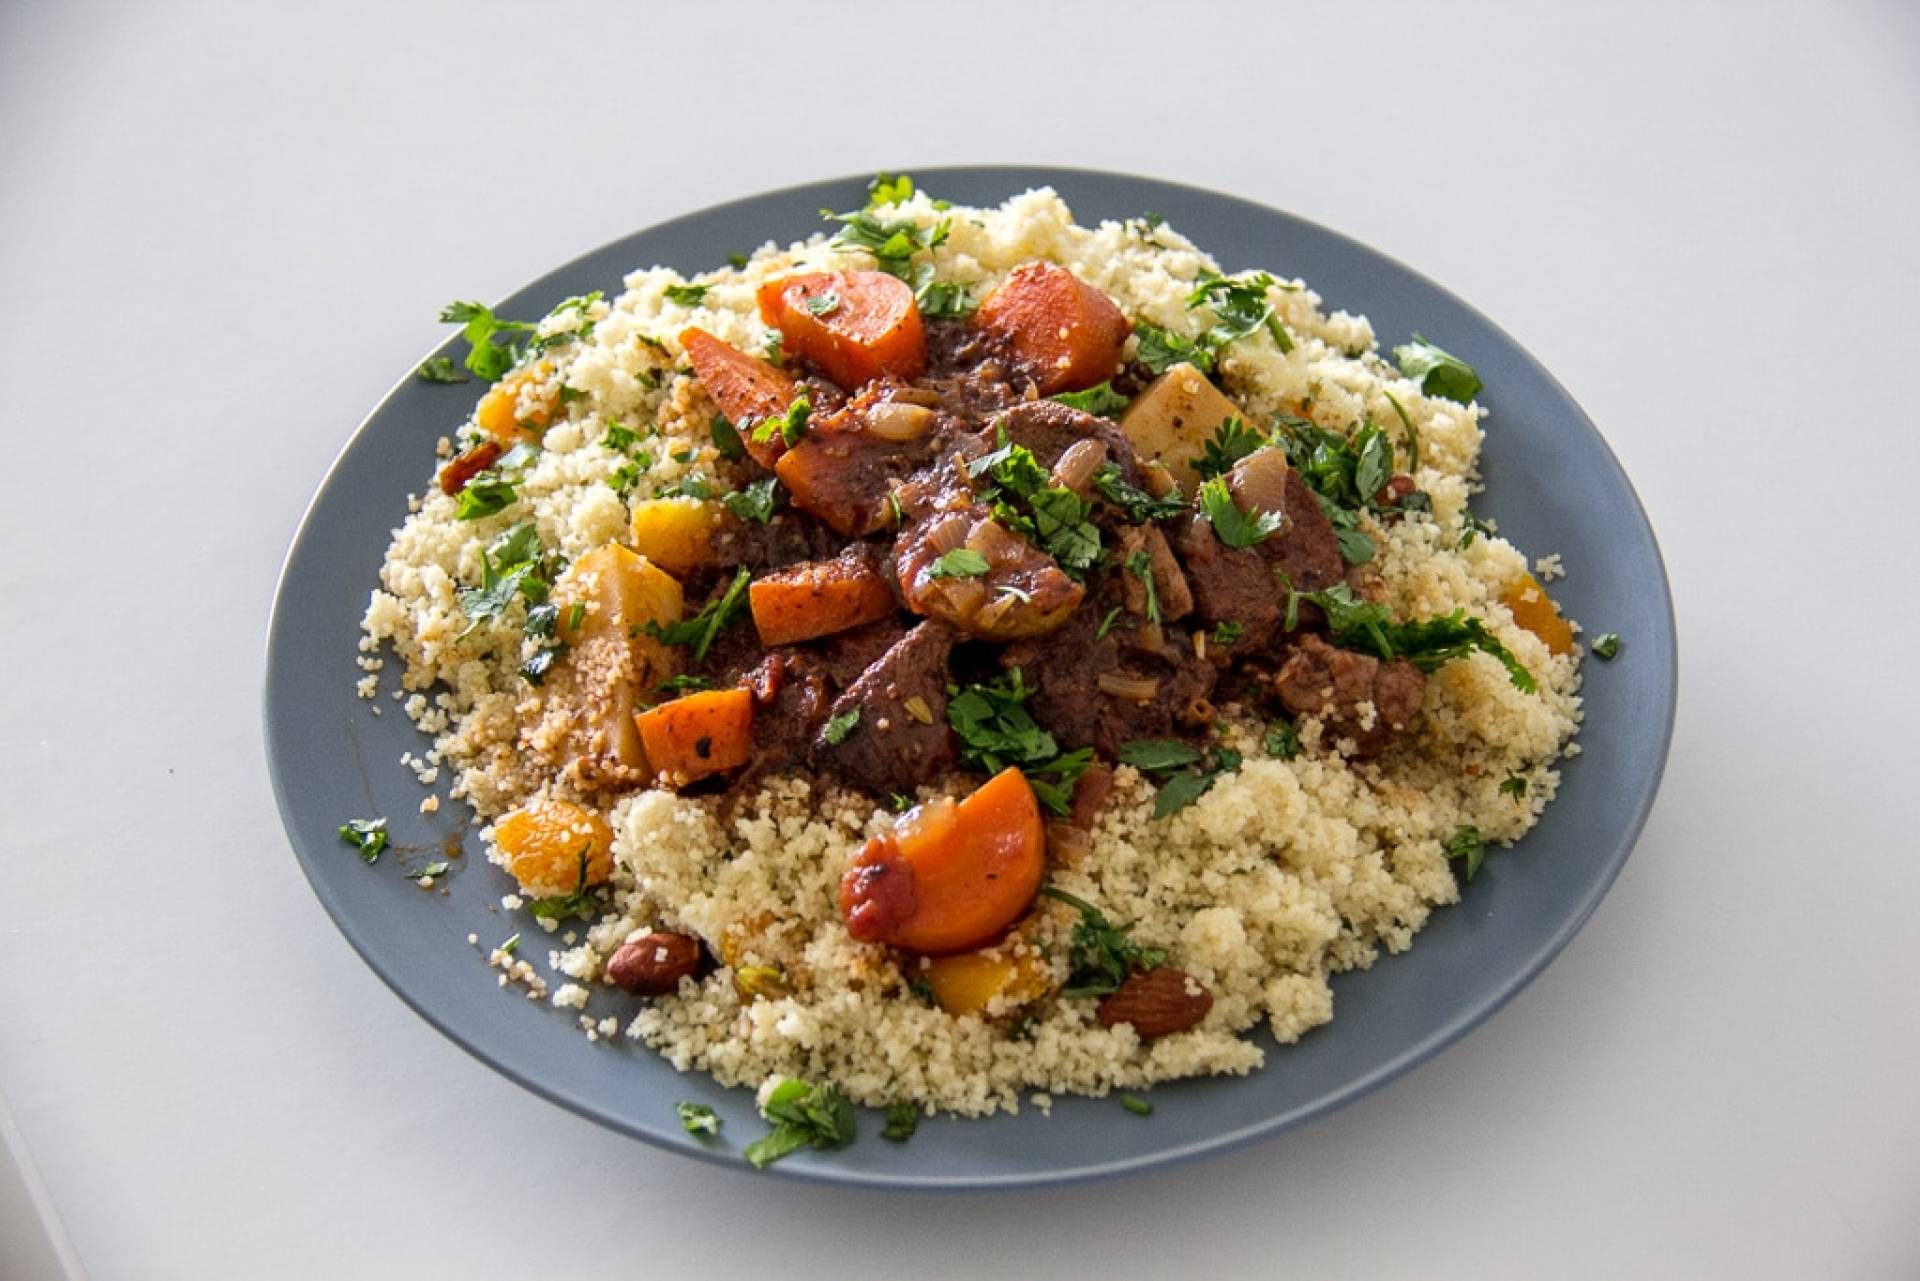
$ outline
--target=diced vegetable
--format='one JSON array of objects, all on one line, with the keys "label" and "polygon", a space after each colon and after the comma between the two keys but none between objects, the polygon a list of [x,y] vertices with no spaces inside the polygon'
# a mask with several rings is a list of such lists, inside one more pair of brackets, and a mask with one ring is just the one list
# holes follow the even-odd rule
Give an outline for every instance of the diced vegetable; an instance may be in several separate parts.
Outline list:
[{"label": "diced vegetable", "polygon": [[456,496],[480,473],[493,465],[506,452],[499,442],[489,439],[461,452],[442,467],[437,476],[437,482],[443,493],[449,496]]},{"label": "diced vegetable", "polygon": [[930,955],[964,952],[984,945],[1012,924],[1034,900],[1044,871],[1045,841],[1039,803],[1020,769],[1009,767],[957,804],[945,797],[914,808],[900,818],[893,831],[870,840],[841,880],[839,900],[843,918],[854,938]]},{"label": "diced vegetable", "polygon": [[568,650],[543,682],[550,717],[564,730],[565,754],[600,765],[616,765],[631,773],[646,769],[646,761],[633,720],[635,690],[648,689],[678,673],[677,653],[645,633],[649,624],[667,625],[680,620],[685,606],[679,582],[644,558],[617,544],[610,544],[583,555],[562,575],[550,598],[555,607],[555,631]]},{"label": "diced vegetable", "polygon": [[634,550],[668,573],[680,576],[713,563],[713,535],[732,520],[720,502],[681,496],[638,501],[632,506],[631,527]]},{"label": "diced vegetable", "polygon": [[899,608],[883,574],[868,560],[845,556],[831,560],[800,563],[762,576],[750,585],[750,606],[763,645],[779,646],[813,639],[882,619]]},{"label": "diced vegetable", "polygon": [[681,343],[699,381],[724,416],[736,427],[744,438],[749,453],[764,466],[772,467],[786,446],[777,432],[765,441],[753,441],[749,428],[760,420],[785,414],[798,392],[795,382],[768,362],[739,351],[704,330],[692,326],[680,334]]},{"label": "diced vegetable", "polygon": [[507,870],[516,878],[524,895],[541,898],[563,897],[608,881],[612,870],[612,831],[599,816],[572,802],[549,799],[505,815],[494,826],[494,840]]},{"label": "diced vegetable", "polygon": [[1166,467],[1187,496],[1192,497],[1201,478],[1194,465],[1225,420],[1242,418],[1241,411],[1195,365],[1183,363],[1171,367],[1134,400],[1118,424],[1143,461],[1156,461]]},{"label": "diced vegetable", "polygon": [[1505,590],[1500,599],[1512,614],[1517,625],[1537,636],[1554,655],[1563,655],[1571,652],[1574,646],[1574,635],[1571,627],[1560,614],[1558,609],[1539,582],[1530,574],[1525,574]]},{"label": "diced vegetable", "polygon": [[476,408],[475,423],[490,437],[506,447],[525,441],[536,441],[551,419],[557,400],[557,391],[541,391],[524,416],[519,411],[519,401],[523,387],[544,381],[551,375],[551,365],[544,359],[506,376],[485,393]]},{"label": "diced vegetable", "polygon": [[1050,987],[1050,973],[1034,952],[1025,950],[1014,956],[1004,945],[992,949],[931,958],[926,967],[920,971],[940,1008],[951,1016],[979,1015],[996,998],[1004,996],[1015,1004],[1039,997]]},{"label": "diced vegetable", "polygon": [[756,294],[762,318],[782,334],[784,350],[813,362],[841,387],[852,390],[883,374],[910,381],[925,371],[926,349],[922,320],[910,286],[899,278],[882,271],[847,271],[793,276],[765,283]]},{"label": "diced vegetable", "polygon": [[841,534],[858,538],[885,529],[892,519],[888,493],[873,482],[873,469],[865,460],[874,453],[893,454],[899,449],[896,444],[857,432],[810,435],[783,453],[773,465],[794,506],[816,517]]},{"label": "diced vegetable", "polygon": [[658,781],[671,785],[683,785],[703,777],[744,765],[752,756],[752,696],[745,688],[694,692],[638,714],[635,721],[650,768]]},{"label": "diced vegetable", "polygon": [[1018,361],[1032,374],[1042,396],[1087,389],[1113,377],[1132,326],[1111,299],[1063,267],[1035,261],[1019,267],[981,304],[976,319],[978,325],[1006,336]]}]

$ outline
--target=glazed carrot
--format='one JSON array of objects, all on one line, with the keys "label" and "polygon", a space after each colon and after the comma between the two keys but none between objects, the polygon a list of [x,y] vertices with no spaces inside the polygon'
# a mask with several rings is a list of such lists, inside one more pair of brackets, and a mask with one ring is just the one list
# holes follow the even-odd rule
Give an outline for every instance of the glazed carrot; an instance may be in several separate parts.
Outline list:
[{"label": "glazed carrot", "polygon": [[893,520],[887,487],[874,481],[876,470],[883,470],[882,461],[895,456],[900,446],[876,437],[853,431],[811,433],[780,456],[774,469],[795,507],[813,515],[844,536],[859,538],[886,528]]},{"label": "glazed carrot", "polygon": [[1557,607],[1537,580],[1530,574],[1524,574],[1519,580],[1507,588],[1500,598],[1512,614],[1517,625],[1535,635],[1544,642],[1551,653],[1558,655],[1570,653],[1574,645],[1574,637],[1571,627],[1561,616]]},{"label": "glazed carrot", "polygon": [[768,362],[741,352],[698,327],[689,327],[679,338],[697,378],[720,410],[740,431],[747,448],[760,465],[771,468],[786,447],[777,432],[767,441],[752,440],[751,425],[769,417],[786,413],[797,393],[795,382]]},{"label": "glazed carrot", "polygon": [[634,718],[649,766],[658,780],[672,784],[682,784],[745,764],[752,755],[752,696],[745,688],[696,692],[673,700],[639,714]]},{"label": "glazed carrot", "polygon": [[1017,360],[1034,379],[1041,395],[1089,388],[1111,377],[1119,364],[1122,348],[1131,330],[1130,321],[1107,296],[1060,266],[1034,261],[1017,268],[978,308],[976,324],[1007,337]]},{"label": "glazed carrot", "polygon": [[843,557],[832,560],[805,562],[775,571],[753,581],[749,589],[751,612],[763,646],[779,646],[809,640],[869,623],[893,614],[898,607],[883,575],[870,562]]},{"label": "glazed carrot", "polygon": [[1032,789],[1018,769],[1009,767],[957,804],[943,798],[915,808],[902,817],[893,831],[868,842],[841,880],[839,899],[843,918],[854,938],[930,955],[964,952],[986,944],[1017,919],[1033,901],[1044,873],[1045,845],[1041,813]]},{"label": "glazed carrot", "polygon": [[911,381],[924,371],[926,360],[924,328],[911,288],[902,280],[877,270],[796,275],[766,283],[756,294],[762,318],[782,334],[784,350],[809,359],[844,389],[853,390],[884,374]]}]

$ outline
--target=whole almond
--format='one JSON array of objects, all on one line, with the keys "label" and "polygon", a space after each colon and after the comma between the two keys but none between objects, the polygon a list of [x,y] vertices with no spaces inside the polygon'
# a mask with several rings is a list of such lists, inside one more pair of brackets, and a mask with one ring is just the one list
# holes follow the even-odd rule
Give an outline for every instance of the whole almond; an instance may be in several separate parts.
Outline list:
[{"label": "whole almond", "polygon": [[699,967],[702,957],[702,948],[698,940],[686,935],[667,932],[653,932],[630,938],[615,952],[606,964],[606,975],[609,980],[626,991],[644,995],[660,995],[676,992],[681,978],[693,974]]},{"label": "whole almond", "polygon": [[1161,967],[1133,973],[1113,992],[1100,1002],[1096,1016],[1102,1026],[1110,1028],[1123,1023],[1132,1025],[1140,1039],[1148,1040],[1186,1030],[1198,1024],[1208,1013],[1213,1003],[1212,994],[1183,971]]}]

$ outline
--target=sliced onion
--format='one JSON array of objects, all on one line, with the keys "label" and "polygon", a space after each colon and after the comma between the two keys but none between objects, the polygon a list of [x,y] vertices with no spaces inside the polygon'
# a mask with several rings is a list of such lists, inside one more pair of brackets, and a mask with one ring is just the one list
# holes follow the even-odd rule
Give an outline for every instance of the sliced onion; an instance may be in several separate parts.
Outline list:
[{"label": "sliced onion", "polygon": [[972,617],[973,624],[982,633],[991,633],[1014,607],[1018,605],[1017,597],[1003,594],[982,607]]},{"label": "sliced onion", "polygon": [[981,553],[995,567],[1019,562],[1027,557],[1028,549],[1026,544],[996,521],[984,518],[974,524],[966,537],[966,546]]},{"label": "sliced onion", "polygon": [[1135,645],[1146,652],[1157,654],[1166,654],[1168,649],[1163,628],[1160,624],[1143,620],[1135,630],[1133,638]]},{"label": "sliced onion", "polygon": [[1119,673],[1108,672],[1099,674],[1096,679],[1097,686],[1101,691],[1117,697],[1143,702],[1152,700],[1159,691],[1160,683],[1157,679],[1127,676]]},{"label": "sliced onion", "polygon": [[1177,482],[1170,470],[1163,464],[1157,461],[1147,461],[1142,463],[1141,468],[1143,487],[1153,498],[1164,498],[1178,488]]},{"label": "sliced onion", "polygon": [[930,430],[934,421],[933,411],[929,407],[898,401],[883,401],[872,406],[865,412],[866,433],[878,438],[895,442],[905,442],[918,439]]},{"label": "sliced onion", "polygon": [[1052,469],[1051,480],[1053,484],[1081,493],[1097,470],[1107,459],[1107,449],[1104,442],[1090,438],[1078,441],[1064,451]]},{"label": "sliced onion", "polygon": [[980,578],[943,578],[935,581],[935,588],[945,600],[952,619],[969,620],[984,612],[982,608],[987,602],[988,588]]},{"label": "sliced onion", "polygon": [[959,547],[966,541],[971,522],[964,514],[952,513],[933,523],[923,535],[923,542],[938,556]]}]

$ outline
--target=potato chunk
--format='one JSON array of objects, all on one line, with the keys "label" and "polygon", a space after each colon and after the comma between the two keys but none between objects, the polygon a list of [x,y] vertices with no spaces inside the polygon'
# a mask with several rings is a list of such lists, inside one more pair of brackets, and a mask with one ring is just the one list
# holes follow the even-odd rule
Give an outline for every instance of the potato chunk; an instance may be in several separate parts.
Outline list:
[{"label": "potato chunk", "polygon": [[1118,424],[1143,461],[1156,461],[1167,468],[1187,496],[1193,496],[1199,481],[1191,463],[1226,418],[1245,416],[1200,370],[1186,362],[1171,367],[1134,400]]}]

